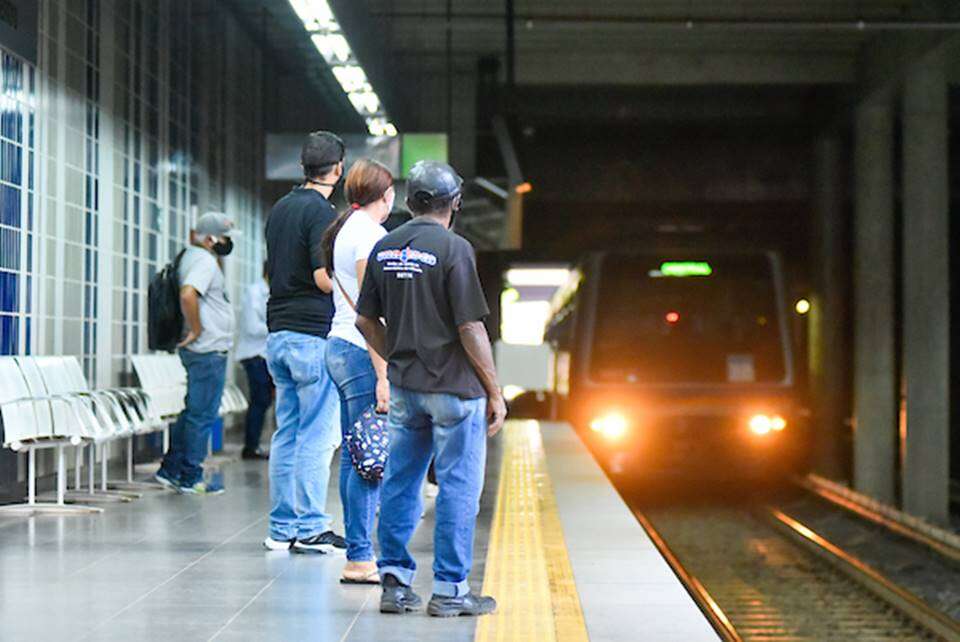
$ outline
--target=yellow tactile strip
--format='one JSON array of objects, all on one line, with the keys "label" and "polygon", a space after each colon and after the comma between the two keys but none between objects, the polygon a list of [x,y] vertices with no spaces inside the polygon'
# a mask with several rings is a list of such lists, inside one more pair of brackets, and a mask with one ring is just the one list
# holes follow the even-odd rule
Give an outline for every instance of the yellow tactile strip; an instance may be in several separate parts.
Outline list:
[{"label": "yellow tactile strip", "polygon": [[498,612],[478,620],[476,639],[480,642],[531,641],[581,642],[588,639],[578,594],[573,576],[553,491],[546,465],[539,424],[531,421],[508,422],[503,431],[503,454],[496,505],[488,548],[483,589],[484,594],[493,595],[498,601]]}]

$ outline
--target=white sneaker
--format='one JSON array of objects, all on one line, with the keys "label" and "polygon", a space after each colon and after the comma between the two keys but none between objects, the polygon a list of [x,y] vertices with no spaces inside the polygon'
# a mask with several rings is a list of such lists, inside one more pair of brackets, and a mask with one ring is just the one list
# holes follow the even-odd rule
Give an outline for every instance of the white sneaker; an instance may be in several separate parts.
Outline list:
[{"label": "white sneaker", "polygon": [[270,551],[287,551],[291,549],[295,541],[296,540],[290,540],[286,541],[280,540],[276,540],[268,536],[263,542],[263,547]]}]

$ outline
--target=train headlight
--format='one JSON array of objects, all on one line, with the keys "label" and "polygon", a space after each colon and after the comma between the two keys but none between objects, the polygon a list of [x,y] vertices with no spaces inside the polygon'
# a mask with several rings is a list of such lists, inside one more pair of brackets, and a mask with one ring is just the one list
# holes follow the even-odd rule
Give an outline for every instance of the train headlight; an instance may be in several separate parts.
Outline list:
[{"label": "train headlight", "polygon": [[616,441],[623,437],[627,432],[629,428],[629,422],[625,416],[617,412],[610,412],[596,418],[591,421],[590,426],[591,430],[600,434],[611,441]]},{"label": "train headlight", "polygon": [[786,420],[781,415],[774,415],[758,414],[751,417],[748,423],[749,428],[752,433],[759,436],[763,436],[773,432],[778,432],[782,431],[786,428],[787,424]]}]

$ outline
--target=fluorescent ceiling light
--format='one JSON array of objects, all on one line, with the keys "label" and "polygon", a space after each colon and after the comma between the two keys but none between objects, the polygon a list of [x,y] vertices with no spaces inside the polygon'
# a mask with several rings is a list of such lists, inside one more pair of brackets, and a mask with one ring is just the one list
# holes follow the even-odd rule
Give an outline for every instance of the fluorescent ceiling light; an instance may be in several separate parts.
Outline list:
[{"label": "fluorescent ceiling light", "polygon": [[559,286],[564,284],[568,281],[570,274],[570,270],[563,268],[515,268],[507,270],[506,276],[506,282],[513,286]]},{"label": "fluorescent ceiling light", "polygon": [[397,136],[397,129],[389,120],[380,100],[370,83],[363,69],[358,63],[342,30],[326,0],[288,0],[302,22],[316,48],[330,67],[337,81],[358,113],[364,117],[369,133],[376,136]]}]

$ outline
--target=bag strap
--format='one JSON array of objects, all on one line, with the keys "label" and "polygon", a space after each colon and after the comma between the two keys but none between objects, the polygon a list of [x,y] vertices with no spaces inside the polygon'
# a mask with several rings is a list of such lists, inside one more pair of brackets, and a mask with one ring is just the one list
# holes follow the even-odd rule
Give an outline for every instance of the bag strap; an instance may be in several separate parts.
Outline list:
[{"label": "bag strap", "polygon": [[338,277],[336,273],[337,272],[333,272],[333,277],[339,288],[341,293],[353,311],[356,312],[356,306],[354,302],[345,289]]}]

